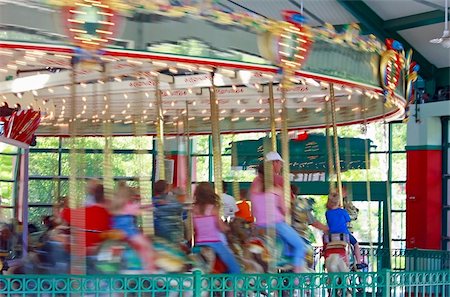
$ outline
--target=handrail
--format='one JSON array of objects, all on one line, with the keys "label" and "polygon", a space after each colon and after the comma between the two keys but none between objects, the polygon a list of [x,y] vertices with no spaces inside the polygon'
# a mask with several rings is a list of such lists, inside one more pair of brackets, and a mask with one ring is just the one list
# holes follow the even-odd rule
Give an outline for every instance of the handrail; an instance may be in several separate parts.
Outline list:
[{"label": "handrail", "polygon": [[280,296],[427,296],[450,296],[450,274],[449,270],[429,271],[416,271],[412,272],[384,270],[379,272],[357,273],[335,273],[331,274],[315,273],[292,274],[288,273],[278,274],[242,274],[238,275],[202,274],[199,270],[189,274],[144,275],[9,275],[0,277],[0,294],[5,296],[28,295],[32,294],[38,297],[75,294],[81,296],[111,296],[132,294],[150,296],[214,296],[218,293],[222,296],[272,296],[276,294]]}]

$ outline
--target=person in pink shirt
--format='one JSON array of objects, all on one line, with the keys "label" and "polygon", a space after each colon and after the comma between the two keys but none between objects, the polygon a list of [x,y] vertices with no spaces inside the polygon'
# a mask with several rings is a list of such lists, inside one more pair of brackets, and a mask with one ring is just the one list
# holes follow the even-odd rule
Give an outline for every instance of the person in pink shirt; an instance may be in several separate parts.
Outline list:
[{"label": "person in pink shirt", "polygon": [[112,224],[113,228],[122,231],[125,235],[127,240],[138,253],[141,259],[141,263],[146,273],[154,273],[155,269],[154,264],[154,251],[150,239],[140,232],[135,223],[135,217],[139,215],[141,211],[141,205],[135,198],[134,191],[122,182],[118,187],[116,194],[112,202],[112,211],[113,217]]},{"label": "person in pink shirt", "polygon": [[280,174],[283,163],[281,156],[276,152],[269,152],[265,158],[265,162],[271,162],[273,170],[273,185],[266,185],[264,179],[264,164],[260,164],[258,168],[258,175],[254,180],[250,188],[250,195],[252,206],[252,212],[255,219],[255,224],[260,227],[267,228],[275,228],[277,234],[290,249],[292,256],[292,264],[294,268],[294,272],[297,273],[305,271],[305,257],[306,249],[304,241],[296,231],[289,225],[285,221],[286,208],[283,197],[283,179]]},{"label": "person in pink shirt", "polygon": [[221,233],[229,231],[229,227],[219,218],[219,208],[220,198],[214,191],[214,190],[210,184],[206,182],[202,182],[197,185],[194,194],[194,202],[192,211],[193,215],[195,244],[199,246],[206,246],[211,247],[218,256],[227,267],[229,273],[236,274],[240,274],[240,267],[230,249],[221,240]]}]

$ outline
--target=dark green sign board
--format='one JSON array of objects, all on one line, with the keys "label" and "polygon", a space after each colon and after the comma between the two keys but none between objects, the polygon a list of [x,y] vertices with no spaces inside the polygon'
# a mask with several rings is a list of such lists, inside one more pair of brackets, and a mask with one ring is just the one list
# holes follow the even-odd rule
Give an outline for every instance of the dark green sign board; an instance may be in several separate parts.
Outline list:
[{"label": "dark green sign board", "polygon": [[[328,152],[326,136],[321,134],[310,134],[306,140],[301,141],[290,139],[289,144],[290,157],[289,155],[291,172],[298,173],[329,172],[328,163]],[[366,165],[366,140],[361,138],[339,137],[338,140],[341,171],[345,171],[351,169],[361,169],[370,168],[370,163]],[[235,141],[231,145],[232,156],[237,156],[232,161],[232,166],[246,169],[250,167],[256,167],[263,159],[264,143],[270,143],[270,138],[263,138],[256,140]],[[369,153],[369,149],[372,144],[372,140],[367,140],[367,154]],[[281,141],[277,138],[277,147],[281,152]],[[331,136],[329,140],[332,145],[334,140]]]}]

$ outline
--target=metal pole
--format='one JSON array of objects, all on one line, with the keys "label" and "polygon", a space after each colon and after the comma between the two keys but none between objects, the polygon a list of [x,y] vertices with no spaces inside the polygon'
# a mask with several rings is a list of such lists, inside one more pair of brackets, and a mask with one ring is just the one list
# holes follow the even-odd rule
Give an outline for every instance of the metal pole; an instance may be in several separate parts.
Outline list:
[{"label": "metal pole", "polygon": [[[270,121],[271,135],[270,150],[268,141],[264,141],[264,153],[263,158],[265,158],[265,154],[269,151],[277,151],[276,129],[275,112],[275,105],[273,91],[273,84],[272,81],[269,85],[269,101]],[[272,162],[266,162],[264,159],[264,191],[267,192],[267,190],[273,188],[274,184],[274,178],[273,167]],[[276,233],[274,228],[268,226],[266,232],[269,240],[268,243],[268,249],[271,255],[275,255],[275,249]],[[275,264],[276,257],[270,256],[268,260],[268,273],[274,273],[276,269],[276,262]],[[267,213],[271,213],[272,210],[267,209]],[[270,207],[268,203],[266,207]]]},{"label": "metal pole", "polygon": [[337,184],[340,201],[341,205],[343,205],[342,184],[341,176],[340,163],[339,148],[337,130],[336,119],[335,102],[335,98],[333,82],[329,84],[330,90],[330,97],[329,99],[331,103],[331,114],[333,129],[334,148],[335,154],[335,168],[337,179]]},{"label": "metal pole", "polygon": [[273,82],[269,82],[269,104],[270,116],[271,122],[270,120],[271,128],[271,150],[276,152],[277,148],[276,131],[275,112],[274,96],[273,87]]},{"label": "metal pole", "polygon": [[184,119],[184,124],[186,135],[186,154],[187,156],[185,174],[186,172],[186,199],[187,199],[191,200],[191,182],[192,184],[191,177],[191,156],[190,137],[189,116],[189,104],[186,100],[186,111]]},{"label": "metal pole", "polygon": [[210,101],[211,117],[210,116],[211,122],[212,135],[213,155],[214,185],[216,193],[219,195],[221,195],[223,191],[222,186],[222,174],[221,151],[220,136],[219,117],[219,113],[218,100],[216,94],[216,88],[214,82],[214,73],[212,73],[211,76]]},{"label": "metal pole", "polygon": [[[192,198],[192,192],[191,187],[192,189],[191,170],[191,151],[190,138],[189,115],[189,103],[190,102],[186,101],[186,111],[184,119],[184,124],[186,135],[186,154],[187,156],[185,172],[186,174],[186,191],[185,189],[186,197],[185,202],[192,203],[193,199]],[[192,212],[189,209],[185,227],[187,230],[185,233],[185,239],[191,242],[192,245],[194,245],[194,237]]]},{"label": "metal pole", "polygon": [[283,190],[284,198],[286,209],[286,221],[289,222],[291,221],[291,200],[290,177],[290,170],[289,149],[288,126],[287,122],[288,120],[288,112],[287,105],[286,90],[284,86],[281,91],[282,91],[282,121],[281,138],[282,154],[284,162],[282,170],[282,175],[284,183],[283,184]]},{"label": "metal pole", "polygon": [[329,188],[329,192],[331,193],[335,191],[335,185],[333,180],[334,176],[334,159],[332,146],[329,129],[330,127],[329,122],[330,124],[329,113],[329,101],[325,101],[324,105],[325,107],[324,111],[325,113],[326,126],[325,129],[326,138],[328,161],[328,170]]},{"label": "metal pole", "polygon": [[[145,101],[146,97],[141,89],[138,94],[138,100],[135,100],[136,104],[134,108],[141,112],[133,115],[134,121],[134,135],[138,137],[145,137],[147,134],[147,128],[144,122],[144,118],[143,113],[148,105]],[[141,203],[149,205],[152,202],[150,198],[151,196],[151,180],[147,177],[149,177],[150,172],[139,170],[138,177],[138,188],[141,199]],[[154,234],[154,229],[153,210],[148,209],[141,214],[141,224],[144,234],[150,236]],[[149,149],[146,142],[138,141],[138,151],[137,156],[138,164],[143,164],[143,168],[147,168],[145,165],[145,157],[144,153]],[[138,74],[143,70],[139,67],[136,67],[136,73]],[[139,74],[137,78],[139,81]]]},{"label": "metal pole", "polygon": [[[237,165],[238,163],[237,148],[233,148],[231,152],[231,156],[232,176],[233,177],[232,184],[232,193],[235,199],[241,200],[240,199],[240,193],[239,182],[237,176],[236,170],[233,169],[233,164]],[[235,128],[234,121],[231,121],[231,127],[232,137],[231,141],[233,145],[234,145],[236,138]],[[231,112],[231,118],[234,118],[235,110],[236,109],[232,109]]]},{"label": "metal pole", "polygon": [[[80,177],[82,177],[81,170],[83,166],[83,162],[81,159],[82,153],[78,147],[76,137],[79,136],[79,126],[77,118],[77,110],[76,89],[77,85],[76,72],[76,67],[75,63],[72,67],[71,103],[71,110],[69,123],[70,143],[70,156],[69,163],[70,167],[69,188],[69,205],[71,209],[79,208],[84,196],[84,184]],[[86,248],[85,244],[86,238],[86,233],[81,230],[85,229],[85,213],[83,208],[80,208],[79,211],[71,216],[71,225],[79,227],[73,229],[70,236],[71,248],[71,261],[70,274],[86,274]]]},{"label": "metal pole", "polygon": [[104,195],[107,201],[111,201],[113,198],[114,184],[112,168],[112,131],[111,112],[111,108],[106,108],[107,105],[111,106],[109,98],[109,90],[108,75],[106,71],[106,65],[103,72],[103,99],[105,106],[105,111],[103,123],[103,130],[105,138],[104,153],[104,160],[103,164],[104,170],[103,179]]},{"label": "metal pole", "polygon": [[159,174],[158,179],[162,180],[165,179],[164,148],[164,117],[163,112],[162,99],[160,87],[160,82],[158,76],[155,80],[156,81],[155,96],[156,100],[157,116],[156,126],[157,146],[157,163],[158,169]]},{"label": "metal pole", "polygon": [[21,200],[22,212],[21,216],[22,218],[22,259],[25,259],[27,257],[28,245],[28,193],[29,157],[29,149],[28,148],[24,149],[21,149],[20,176],[20,186],[21,184],[19,195],[19,199]]}]

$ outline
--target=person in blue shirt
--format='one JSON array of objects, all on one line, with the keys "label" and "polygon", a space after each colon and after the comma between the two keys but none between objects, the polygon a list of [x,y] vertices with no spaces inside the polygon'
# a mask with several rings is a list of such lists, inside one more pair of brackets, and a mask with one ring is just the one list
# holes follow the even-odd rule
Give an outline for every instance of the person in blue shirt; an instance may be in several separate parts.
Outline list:
[{"label": "person in blue shirt", "polygon": [[155,235],[177,244],[183,241],[183,223],[182,218],[183,208],[182,204],[178,202],[177,198],[169,192],[169,184],[164,180],[158,180],[154,186],[154,196],[152,197],[152,201],[154,208],[154,225]]},{"label": "person in blue shirt", "polygon": [[340,200],[338,193],[330,193],[328,197],[327,206],[326,204],[327,210],[325,214],[330,234],[334,234],[339,233],[348,234],[350,242],[353,246],[358,269],[366,268],[367,264],[363,263],[362,259],[361,252],[358,242],[354,236],[350,232],[347,225],[351,220],[349,215],[347,211],[342,208]]}]

